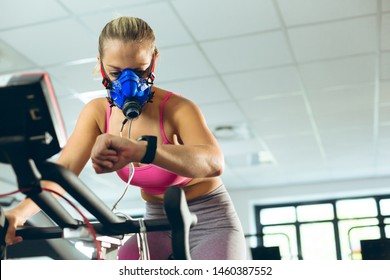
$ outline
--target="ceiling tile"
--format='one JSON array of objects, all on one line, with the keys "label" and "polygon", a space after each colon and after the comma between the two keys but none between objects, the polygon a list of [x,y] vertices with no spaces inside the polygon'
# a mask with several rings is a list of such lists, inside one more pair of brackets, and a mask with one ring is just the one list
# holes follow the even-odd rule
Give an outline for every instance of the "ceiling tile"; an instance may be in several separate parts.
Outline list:
[{"label": "ceiling tile", "polygon": [[287,118],[291,116],[297,115],[302,116],[306,116],[307,114],[305,103],[303,97],[299,95],[294,95],[262,100],[242,100],[238,102],[243,109],[246,116],[251,120],[257,120],[268,121],[275,120],[283,118]]},{"label": "ceiling tile", "polygon": [[313,111],[315,116],[319,116],[323,115],[356,112],[368,111],[372,112],[374,107],[374,84],[364,86],[345,89],[324,91],[312,92],[308,96],[308,100]]},{"label": "ceiling tile", "polygon": [[304,84],[307,90],[324,89],[330,89],[347,88],[351,86],[368,83],[372,83],[375,81],[376,57],[372,54],[367,56],[363,56],[313,63],[305,64],[300,67]]},{"label": "ceiling tile", "polygon": [[[380,141],[390,141],[390,124],[386,125],[379,126],[378,130],[379,140]],[[388,148],[390,151],[390,146]]]},{"label": "ceiling tile", "polygon": [[276,167],[263,166],[261,167],[249,169],[248,167],[240,169],[238,169],[237,173],[242,179],[242,184],[246,187],[253,187],[257,188],[262,187],[267,187],[275,185],[284,185],[288,184],[288,178],[285,173]]},{"label": "ceiling tile", "polygon": [[43,24],[30,26],[20,29],[0,32],[0,37],[19,52],[29,58],[38,65],[48,65],[53,64],[90,57],[96,55],[97,45],[96,46],[97,38],[93,37],[91,33],[74,19],[67,19]]},{"label": "ceiling tile", "polygon": [[108,10],[117,9],[120,11],[122,7],[136,5],[152,2],[156,2],[156,0],[109,0],[111,1],[103,0],[85,0],[81,1],[75,0],[57,0],[74,13],[77,14],[93,13],[101,11],[103,12]]},{"label": "ceiling tile", "polygon": [[84,16],[81,17],[82,21],[98,36],[106,23],[115,18],[121,15],[132,16],[136,16],[141,18],[147,22],[151,27],[155,34],[157,47],[162,48],[170,46],[175,46],[185,44],[192,43],[192,39],[168,3],[164,2],[165,3],[153,3],[153,5],[142,5],[129,8],[126,7],[121,9],[105,10],[100,13],[96,13]]},{"label": "ceiling tile", "polygon": [[345,21],[341,21],[323,24],[288,29],[288,32],[296,59],[300,62],[304,62],[338,57],[343,56],[371,53],[375,53],[377,48],[376,43],[376,18],[372,16],[371,17],[359,18]]},{"label": "ceiling tile", "polygon": [[372,147],[374,139],[372,126],[360,126],[362,127],[347,128],[343,128],[343,129],[335,127],[331,129],[327,130],[321,130],[320,135],[323,147],[328,156],[334,157],[338,155],[342,155],[349,152],[351,149],[354,151],[360,147],[365,148]]},{"label": "ceiling tile", "polygon": [[327,130],[331,130],[336,128],[340,129],[344,129],[365,126],[369,126],[373,124],[374,120],[374,114],[373,110],[368,110],[366,111],[360,111],[362,112],[355,111],[335,113],[324,114],[318,115],[314,112],[314,119],[319,131]]},{"label": "ceiling tile", "polygon": [[253,153],[257,153],[263,150],[265,150],[265,148],[261,141],[257,139],[247,139],[245,140],[228,141],[223,141],[219,140],[219,142],[220,146],[223,151],[225,156],[236,155],[241,155]]},{"label": "ceiling tile", "polygon": [[283,15],[283,18],[287,26],[298,25],[334,20],[351,17],[356,17],[369,14],[374,14],[377,10],[376,1],[358,0],[329,0],[325,1],[321,0],[277,0]]},{"label": "ceiling tile", "polygon": [[380,106],[379,109],[379,124],[384,125],[390,124],[390,104],[385,104],[387,105]]},{"label": "ceiling tile", "polygon": [[382,17],[381,38],[381,49],[384,50],[390,50],[390,13],[386,14],[385,13]]},{"label": "ceiling tile", "polygon": [[381,83],[380,84],[380,95],[379,99],[380,103],[381,104],[389,106],[390,104],[390,80],[388,81],[384,81]]},{"label": "ceiling tile", "polygon": [[332,169],[339,168],[348,169],[346,170],[360,168],[362,167],[367,168],[372,168],[374,161],[374,151],[371,143],[366,144],[366,145],[358,147],[349,147],[348,150],[343,149],[343,152],[332,151],[331,149],[328,149],[327,156],[327,161],[329,165]]},{"label": "ceiling tile", "polygon": [[273,138],[271,141],[265,140],[267,146],[274,157],[277,165],[287,174],[291,173],[294,168],[294,172],[301,172],[301,170],[307,170],[308,165],[317,170],[324,167],[324,160],[322,156],[321,149],[314,134],[310,133],[311,134],[291,135],[285,137]]},{"label": "ceiling tile", "polygon": [[380,71],[380,78],[384,80],[390,80],[390,52],[385,52],[383,53],[382,53],[380,61],[381,66]]},{"label": "ceiling tile", "polygon": [[270,179],[276,175],[282,175],[281,170],[277,167],[279,166],[271,165],[265,165],[261,166],[259,165],[257,166],[248,166],[236,167],[234,170],[235,174],[239,175],[243,178],[253,179],[258,181],[259,185],[264,185],[261,183],[265,181],[262,181],[269,178],[267,178],[269,175]]},{"label": "ceiling tile", "polygon": [[304,151],[309,151],[307,150],[315,151],[319,152],[319,147],[314,133],[307,133],[303,134],[295,134],[285,135],[280,137],[276,137],[269,140],[265,140],[265,143],[270,150],[276,157],[281,156],[289,157],[291,155],[302,154],[302,156],[307,155],[311,155],[311,153],[306,154]]},{"label": "ceiling tile", "polygon": [[0,74],[11,73],[13,73],[17,71],[24,70],[34,67],[35,67],[35,64],[30,61],[27,56],[24,56],[20,54],[1,40],[1,33],[0,36]]},{"label": "ceiling tile", "polygon": [[174,82],[168,83],[156,83],[156,86],[163,88],[167,90],[176,92],[191,100],[199,105],[211,103],[215,103],[227,101],[231,101],[231,98],[228,92],[220,80],[216,77],[207,77],[199,79],[183,80],[179,80]]},{"label": "ceiling tile", "polygon": [[319,150],[318,149],[308,150],[310,149],[304,150],[303,149],[299,152],[290,151],[281,154],[280,152],[276,153],[277,162],[279,168],[289,175],[290,179],[296,175],[301,177],[306,173],[311,173],[310,177],[318,173],[324,173],[327,169],[325,160],[323,159]]},{"label": "ceiling tile", "polygon": [[95,37],[97,42],[100,34],[105,25],[110,21],[118,17],[119,15],[117,11],[115,10],[109,10],[102,12],[98,12],[86,15],[81,15],[80,18],[80,22],[88,29],[92,32]]},{"label": "ceiling tile", "polygon": [[215,74],[208,62],[200,51],[196,46],[192,45],[185,46],[165,49],[160,49],[160,55],[157,61],[156,66],[156,76],[159,82],[169,82],[177,80],[193,78],[206,77]]},{"label": "ceiling tile", "polygon": [[61,80],[59,80],[49,74],[54,91],[54,92],[57,97],[57,98],[65,96],[70,96],[74,94],[75,92],[72,91],[63,84]]},{"label": "ceiling tile", "polygon": [[276,68],[264,70],[252,71],[223,75],[222,77],[235,98],[239,99],[266,98],[275,95],[282,95],[300,92],[303,90],[298,71],[295,67],[282,67],[280,68]]},{"label": "ceiling tile", "polygon": [[292,59],[282,32],[271,32],[262,34],[235,38],[210,42],[201,43],[201,46],[216,69],[221,73],[230,73],[245,70],[251,70],[274,66],[286,65],[291,63]]},{"label": "ceiling tile", "polygon": [[56,79],[60,83],[69,90],[74,93],[79,93],[96,90],[103,89],[104,88],[101,82],[102,78],[100,72],[94,73],[94,70],[97,63],[97,59],[96,62],[71,65],[65,65],[50,67],[46,68],[47,72],[51,75],[52,79]]},{"label": "ceiling tile", "polygon": [[[223,4],[218,0],[177,1],[173,0],[172,3],[180,16],[196,39],[200,41],[219,38],[255,33],[261,31],[279,28],[278,18],[271,0],[265,0],[261,1],[253,0],[224,0]],[[201,20],[199,17],[201,14]]]},{"label": "ceiling tile", "polygon": [[18,0],[13,0],[6,3],[2,3],[0,22],[0,30],[19,27],[32,25],[34,24],[62,18],[69,16],[69,14],[57,1],[45,0],[36,0],[32,1]]},{"label": "ceiling tile", "polygon": [[329,169],[321,168],[322,167],[315,168],[314,169],[312,165],[305,168],[306,169],[301,168],[299,171],[289,170],[288,177],[288,183],[291,184],[299,184],[306,183],[319,182],[328,181],[330,178],[330,174],[328,170]]},{"label": "ceiling tile", "polygon": [[382,3],[382,11],[390,11],[390,0],[383,0],[381,1]]},{"label": "ceiling tile", "polygon": [[199,106],[205,116],[207,122],[209,126],[220,125],[233,125],[239,123],[245,122],[246,120],[241,110],[236,103],[232,102],[221,102],[214,104],[204,104]]},{"label": "ceiling tile", "polygon": [[280,118],[272,120],[266,121],[261,120],[263,119],[258,119],[255,121],[251,122],[255,134],[265,139],[271,139],[277,137],[284,137],[289,135],[311,133],[312,131],[312,127],[310,119],[308,115],[300,114],[296,114],[292,115],[289,115],[285,117],[280,116]]},{"label": "ceiling tile", "polygon": [[305,146],[304,144],[300,144],[295,146],[292,146],[292,144],[288,144],[290,147],[294,147],[293,149],[282,151],[284,152],[276,151],[271,147],[271,151],[278,165],[279,166],[284,169],[286,173],[290,174],[296,172],[302,172],[302,170],[307,170],[308,165],[312,168],[318,169],[324,167],[324,161],[322,158],[320,150],[317,145],[314,143],[309,146]]}]

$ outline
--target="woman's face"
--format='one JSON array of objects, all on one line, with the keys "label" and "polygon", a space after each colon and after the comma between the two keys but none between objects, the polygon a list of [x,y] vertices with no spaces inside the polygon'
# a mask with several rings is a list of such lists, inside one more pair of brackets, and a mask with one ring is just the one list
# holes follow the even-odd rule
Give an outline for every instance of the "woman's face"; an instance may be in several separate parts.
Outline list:
[{"label": "woman's face", "polygon": [[131,69],[140,77],[146,78],[148,76],[152,61],[153,57],[153,49],[151,49],[149,45],[138,43],[130,42],[124,43],[120,41],[116,40],[111,40],[105,43],[104,54],[102,61],[99,56],[99,62],[102,63],[106,73],[108,77],[111,81],[116,80],[121,74],[124,69]]}]

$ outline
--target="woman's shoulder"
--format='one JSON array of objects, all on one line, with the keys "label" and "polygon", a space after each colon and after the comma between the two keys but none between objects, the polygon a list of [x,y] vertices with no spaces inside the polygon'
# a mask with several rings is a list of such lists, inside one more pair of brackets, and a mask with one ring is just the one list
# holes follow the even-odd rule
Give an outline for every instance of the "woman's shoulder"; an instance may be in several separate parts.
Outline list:
[{"label": "woman's shoulder", "polygon": [[87,112],[96,114],[95,113],[99,115],[103,112],[106,112],[108,107],[109,107],[107,100],[108,99],[101,97],[103,98],[96,98],[91,100],[85,105],[83,110],[85,111],[89,111]]},{"label": "woman's shoulder", "polygon": [[108,103],[107,98],[103,97],[99,97],[97,98],[92,99],[88,102],[87,102],[86,106],[90,106],[107,107],[108,105]]},{"label": "woman's shoulder", "polygon": [[200,108],[191,100],[187,98],[182,94],[180,92],[176,92],[163,90],[160,94],[160,98],[164,99],[167,98],[164,106],[165,118],[169,118],[173,120],[180,120],[183,116],[196,115],[200,115]]},{"label": "woman's shoulder", "polygon": [[107,109],[109,108],[109,105],[106,98],[97,98],[88,102],[84,107],[79,117],[79,120],[83,120],[88,123],[92,123],[90,122],[96,123],[101,131],[105,128],[106,118]]},{"label": "woman's shoulder", "polygon": [[157,90],[159,98],[160,99],[165,101],[164,107],[173,107],[173,108],[177,106],[181,107],[186,105],[191,106],[196,106],[196,104],[189,99],[185,97],[182,93],[158,88]]}]

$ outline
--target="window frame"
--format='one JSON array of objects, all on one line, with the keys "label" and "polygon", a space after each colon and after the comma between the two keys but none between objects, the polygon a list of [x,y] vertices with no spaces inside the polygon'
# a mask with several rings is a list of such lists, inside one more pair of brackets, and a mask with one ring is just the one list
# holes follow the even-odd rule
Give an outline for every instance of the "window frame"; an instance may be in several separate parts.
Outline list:
[{"label": "window frame", "polygon": [[[342,253],[339,228],[339,222],[342,221],[372,218],[378,219],[378,225],[381,239],[387,239],[385,229],[386,226],[390,226],[390,224],[385,224],[385,219],[390,217],[390,215],[383,215],[380,206],[380,201],[383,199],[390,199],[390,194],[386,195],[360,196],[345,197],[331,199],[304,201],[287,203],[265,204],[258,204],[254,206],[254,213],[256,230],[256,234],[251,236],[257,236],[257,246],[263,246],[264,242],[264,237],[263,228],[269,226],[279,226],[292,225],[295,227],[297,254],[294,259],[303,260],[301,238],[300,225],[307,224],[314,224],[324,222],[330,222],[333,224],[336,255],[337,260],[342,260]],[[337,213],[337,207],[336,205],[338,201],[349,200],[358,200],[361,199],[374,199],[377,209],[377,216],[371,217],[345,218],[338,218]],[[333,208],[333,219],[323,220],[313,220],[305,222],[299,221],[297,214],[297,207],[301,206],[316,205],[318,204],[331,204]],[[291,207],[291,206],[295,208],[295,213],[296,217],[295,222],[282,223],[276,224],[269,224],[265,225],[261,224],[260,216],[261,210],[265,209],[285,207]],[[296,244],[289,244],[292,246]],[[352,258],[352,251],[351,256]]]}]

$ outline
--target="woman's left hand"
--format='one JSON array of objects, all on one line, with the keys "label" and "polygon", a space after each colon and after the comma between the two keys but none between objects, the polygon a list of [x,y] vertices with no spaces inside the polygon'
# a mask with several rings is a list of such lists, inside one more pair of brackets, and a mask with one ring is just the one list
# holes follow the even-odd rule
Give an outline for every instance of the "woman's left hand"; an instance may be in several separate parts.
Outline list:
[{"label": "woman's left hand", "polygon": [[[135,141],[108,134],[103,134],[98,136],[91,152],[91,156],[93,167],[96,173],[106,173],[118,170],[120,169],[130,162],[135,162],[139,161],[142,157],[146,150],[146,143],[137,142]],[[139,146],[144,146],[144,148],[140,148]]]}]

